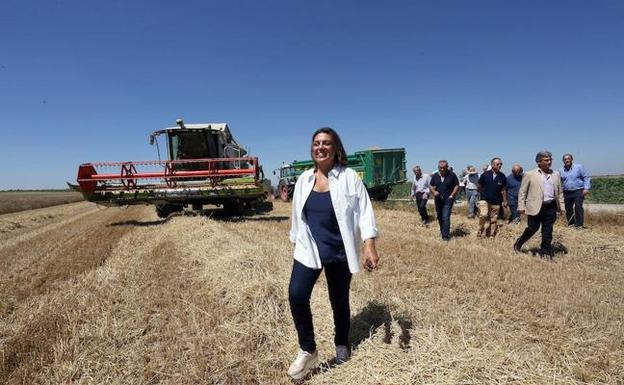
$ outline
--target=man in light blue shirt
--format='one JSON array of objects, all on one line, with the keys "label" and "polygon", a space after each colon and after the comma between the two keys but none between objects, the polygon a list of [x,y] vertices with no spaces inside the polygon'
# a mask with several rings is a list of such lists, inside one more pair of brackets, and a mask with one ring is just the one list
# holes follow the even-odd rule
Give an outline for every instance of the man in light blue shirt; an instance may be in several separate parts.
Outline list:
[{"label": "man in light blue shirt", "polygon": [[591,179],[584,167],[582,165],[573,163],[573,157],[570,153],[563,155],[563,166],[560,170],[566,215],[567,222],[569,226],[574,226],[578,229],[582,229],[584,222],[584,215],[583,202],[591,187]]}]

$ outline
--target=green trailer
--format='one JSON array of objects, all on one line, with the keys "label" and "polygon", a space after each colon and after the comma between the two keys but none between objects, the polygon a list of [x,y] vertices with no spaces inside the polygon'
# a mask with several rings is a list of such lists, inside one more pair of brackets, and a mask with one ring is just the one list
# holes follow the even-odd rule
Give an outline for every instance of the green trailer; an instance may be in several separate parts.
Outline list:
[{"label": "green trailer", "polygon": [[[392,149],[375,149],[359,151],[347,156],[347,167],[354,169],[358,174],[366,187],[371,198],[377,200],[386,200],[394,185],[406,182],[405,152],[405,148],[394,148]],[[307,160],[305,161],[293,161],[292,163],[283,165],[273,174],[279,173],[278,195],[281,200],[286,201],[291,199],[297,178],[306,170],[313,167],[313,160]]]}]

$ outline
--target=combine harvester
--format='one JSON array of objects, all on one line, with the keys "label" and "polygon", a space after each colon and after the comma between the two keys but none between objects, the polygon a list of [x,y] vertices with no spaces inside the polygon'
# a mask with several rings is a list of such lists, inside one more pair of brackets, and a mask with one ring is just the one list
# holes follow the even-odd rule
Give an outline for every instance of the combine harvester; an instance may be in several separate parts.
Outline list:
[{"label": "combine harvester", "polygon": [[[172,127],[153,132],[150,136],[150,144],[157,146],[159,161],[137,161],[86,163],[79,166],[77,179],[78,185],[69,185],[79,190],[88,201],[107,206],[120,206],[140,204],[150,204],[155,205],[158,216],[163,218],[174,212],[178,212],[190,205],[193,210],[202,210],[204,204],[221,205],[228,214],[240,214],[246,211],[270,211],[273,203],[264,201],[270,196],[270,181],[265,179],[257,157],[246,157],[247,152],[233,137],[226,123],[184,124],[183,120],[177,119],[178,127]],[[167,141],[168,160],[160,160],[160,151],[158,140],[159,135],[166,135]]]},{"label": "combine harvester", "polygon": [[[405,148],[394,148],[392,149],[374,149],[359,151],[347,156],[347,166],[355,170],[362,180],[367,189],[369,196],[375,200],[385,201],[395,185],[406,182]],[[290,200],[292,197],[296,181],[301,174],[308,169],[313,168],[314,164],[312,160],[294,161],[289,164],[284,164],[273,173],[279,175],[278,193],[281,200],[286,201]]]}]

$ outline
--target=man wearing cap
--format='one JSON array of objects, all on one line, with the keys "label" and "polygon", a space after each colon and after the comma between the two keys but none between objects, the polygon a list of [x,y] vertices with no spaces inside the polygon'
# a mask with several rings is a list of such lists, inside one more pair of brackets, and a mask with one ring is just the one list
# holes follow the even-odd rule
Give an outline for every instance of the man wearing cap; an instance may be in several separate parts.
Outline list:
[{"label": "man wearing cap", "polygon": [[474,218],[475,216],[478,198],[478,185],[479,175],[476,169],[473,165],[469,165],[466,169],[466,173],[464,177],[463,177],[466,190],[467,203],[468,209],[468,218]]}]

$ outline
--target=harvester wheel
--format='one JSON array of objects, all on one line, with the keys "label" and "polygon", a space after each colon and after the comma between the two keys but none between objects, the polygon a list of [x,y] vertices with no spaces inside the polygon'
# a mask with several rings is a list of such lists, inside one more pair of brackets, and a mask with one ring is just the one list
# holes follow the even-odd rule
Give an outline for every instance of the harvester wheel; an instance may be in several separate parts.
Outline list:
[{"label": "harvester wheel", "polygon": [[273,203],[269,201],[262,201],[264,202],[260,202],[257,209],[258,212],[265,213],[269,212],[273,210]]},{"label": "harvester wheel", "polygon": [[167,218],[170,214],[175,212],[179,212],[183,210],[183,206],[181,205],[169,204],[164,204],[160,205],[155,205],[156,211],[156,212],[159,218]]},{"label": "harvester wheel", "polygon": [[230,200],[228,201],[223,203],[223,210],[229,215],[239,215],[243,213],[243,204],[237,200]]},{"label": "harvester wheel", "polygon": [[165,205],[158,205],[154,208],[156,208],[156,212],[158,217],[161,218],[166,218],[171,213],[167,210],[166,209]]}]

